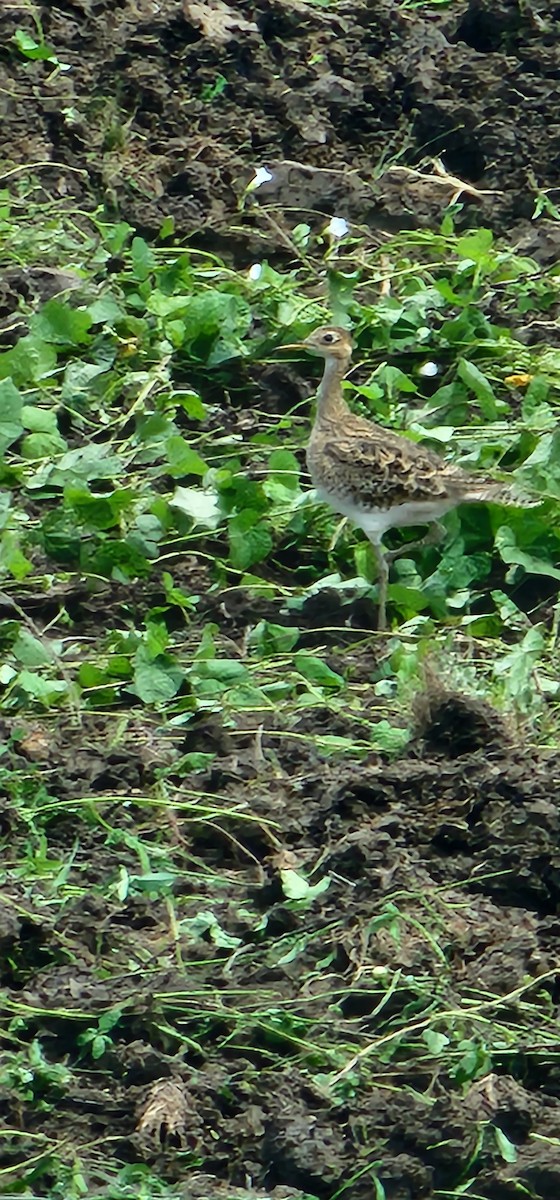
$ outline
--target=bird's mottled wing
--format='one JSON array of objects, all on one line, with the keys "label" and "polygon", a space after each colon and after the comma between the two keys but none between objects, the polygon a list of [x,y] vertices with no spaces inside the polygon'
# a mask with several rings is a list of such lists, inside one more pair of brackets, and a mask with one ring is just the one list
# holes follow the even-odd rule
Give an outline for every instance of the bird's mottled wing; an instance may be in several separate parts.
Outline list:
[{"label": "bird's mottled wing", "polygon": [[[330,438],[324,440],[319,453],[315,455],[313,445],[309,446],[309,464],[314,483],[341,495],[351,496],[363,507],[387,508],[406,503],[446,499],[457,500],[478,485],[476,479],[459,468],[446,464],[437,456],[425,448],[399,438],[372,439],[371,434],[366,437],[356,435],[349,439],[342,437],[337,440]],[[488,482],[482,478],[480,484]]]}]

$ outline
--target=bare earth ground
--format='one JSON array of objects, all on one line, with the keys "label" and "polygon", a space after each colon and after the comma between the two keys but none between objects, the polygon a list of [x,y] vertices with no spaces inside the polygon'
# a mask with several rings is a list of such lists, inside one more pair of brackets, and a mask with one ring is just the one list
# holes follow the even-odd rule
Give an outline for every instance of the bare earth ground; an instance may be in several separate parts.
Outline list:
[{"label": "bare earth ground", "polygon": [[[31,1157],[37,1135],[59,1140],[88,1165],[91,1195],[105,1184],[108,1161],[151,1164],[184,1200],[266,1196],[406,1200],[458,1194],[461,1181],[475,1178],[465,1194],[489,1200],[560,1197],[560,1101],[560,1067],[554,1044],[537,1045],[532,1030],[532,1003],[545,997],[554,1031],[557,1008],[560,765],[557,756],[529,750],[489,710],[442,694],[417,716],[417,737],[396,763],[371,754],[359,763],[337,765],[306,737],[283,738],[272,717],[260,741],[253,728],[227,729],[214,717],[173,735],[132,711],[122,720],[90,716],[84,726],[20,722],[7,761],[46,783],[41,821],[50,850],[65,860],[79,839],[68,882],[76,889],[60,914],[23,884],[0,901],[0,940],[5,1013],[27,1013],[26,1037],[38,1034],[55,1064],[75,1053],[76,1028],[92,1028],[108,1007],[122,1010],[113,1043],[94,1062],[85,1058],[52,1112],[2,1101],[3,1120],[26,1135],[4,1141],[3,1170]],[[558,257],[558,223],[531,224],[535,187],[560,188],[558,96],[560,5],[509,0],[458,0],[442,11],[400,9],[388,0],[313,7],[300,0],[243,0],[224,11],[173,0],[78,0],[38,6],[46,39],[72,72],[54,74],[40,62],[22,69],[6,54],[1,77],[3,159],[12,171],[34,164],[46,194],[70,210],[89,210],[101,201],[149,237],[172,214],[178,234],[239,264],[289,257],[284,216],[296,210],[312,221],[334,213],[376,231],[437,225],[454,183],[414,172],[426,155],[444,155],[446,171],[466,183],[464,222],[489,225],[544,263]],[[463,1090],[431,1057],[384,1040],[385,1022],[398,1014],[404,1035],[421,1034],[425,1013],[415,986],[423,972],[439,981],[432,1000],[457,1019],[457,994],[469,995],[480,1019],[477,1041],[465,1016],[465,1044],[483,1057],[483,1028],[497,997],[503,1005],[504,1043],[500,1068]],[[107,897],[106,881],[139,871],[136,838],[165,849],[160,870],[182,870],[173,898],[189,916],[211,912],[232,941],[224,945],[214,930],[181,948],[167,899]],[[66,607],[83,634],[133,613],[149,603],[138,588],[95,597],[68,595]],[[173,792],[173,762],[188,751],[217,755],[189,784],[207,805],[204,821],[183,799],[172,812],[157,801],[161,768]],[[332,880],[328,891],[300,910],[285,901],[279,871],[318,868]],[[250,597],[206,611],[235,649],[258,616]],[[274,168],[275,225],[261,210],[240,211],[240,201],[256,165]],[[21,856],[26,831],[7,794],[0,809],[0,826],[15,859]],[[332,646],[331,667],[342,653],[355,681],[368,682],[376,651]],[[34,30],[26,6],[6,5],[0,16],[1,41],[7,42],[16,26]],[[353,715],[324,713],[325,729],[336,734],[353,733]],[[403,972],[394,996],[378,985],[389,968]],[[316,709],[294,731],[304,736],[322,729]],[[182,583],[200,590],[195,563],[184,563]],[[508,1162],[495,1129],[519,1147],[516,1161]],[[371,1044],[360,1074],[351,1048]],[[405,914],[394,937],[388,900]],[[507,1020],[524,1030],[511,1052]],[[15,276],[6,293],[32,286]],[[156,1106],[152,1085],[168,1083]],[[209,101],[219,75],[228,85]],[[376,1193],[368,1163],[385,1191]]]}]

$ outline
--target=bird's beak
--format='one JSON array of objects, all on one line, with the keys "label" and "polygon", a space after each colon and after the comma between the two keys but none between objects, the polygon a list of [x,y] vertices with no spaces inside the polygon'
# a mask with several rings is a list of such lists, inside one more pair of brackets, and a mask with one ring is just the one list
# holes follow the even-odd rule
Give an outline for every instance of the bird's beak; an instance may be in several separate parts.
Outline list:
[{"label": "bird's beak", "polygon": [[305,342],[299,342],[297,343],[285,344],[278,347],[277,349],[281,351],[302,350],[308,350],[309,348]]}]

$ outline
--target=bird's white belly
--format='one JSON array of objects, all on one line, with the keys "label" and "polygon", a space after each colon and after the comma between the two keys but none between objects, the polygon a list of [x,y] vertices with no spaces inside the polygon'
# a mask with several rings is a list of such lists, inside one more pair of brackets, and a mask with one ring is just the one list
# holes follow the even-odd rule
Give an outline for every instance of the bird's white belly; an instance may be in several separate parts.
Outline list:
[{"label": "bird's white belly", "polygon": [[317,498],[352,521],[369,536],[376,540],[380,539],[390,528],[424,524],[435,521],[455,506],[456,502],[442,497],[426,501],[413,501],[383,509],[364,509],[348,498],[344,497],[321,488],[316,489]]}]

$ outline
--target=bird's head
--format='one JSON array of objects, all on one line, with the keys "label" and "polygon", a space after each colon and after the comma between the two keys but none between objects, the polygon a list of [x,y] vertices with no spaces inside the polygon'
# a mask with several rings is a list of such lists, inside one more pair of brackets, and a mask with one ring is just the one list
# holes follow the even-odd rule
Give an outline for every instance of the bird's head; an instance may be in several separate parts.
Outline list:
[{"label": "bird's head", "polygon": [[325,359],[337,359],[343,361],[349,361],[353,348],[353,342],[350,332],[340,327],[324,325],[314,330],[301,342],[281,346],[282,350],[306,350]]}]

